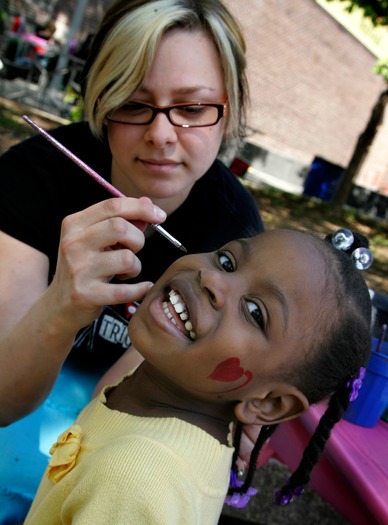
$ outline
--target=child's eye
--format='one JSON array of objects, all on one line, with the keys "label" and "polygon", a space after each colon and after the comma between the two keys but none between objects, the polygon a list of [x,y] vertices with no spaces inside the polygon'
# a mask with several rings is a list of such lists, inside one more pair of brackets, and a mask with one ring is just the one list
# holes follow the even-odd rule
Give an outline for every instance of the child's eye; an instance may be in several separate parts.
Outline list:
[{"label": "child's eye", "polygon": [[221,266],[226,272],[234,272],[235,270],[235,264],[231,257],[225,252],[217,252],[218,259]]},{"label": "child's eye", "polygon": [[247,301],[247,307],[249,312],[254,320],[254,321],[264,332],[265,328],[265,319],[261,309],[257,304],[251,301]]}]

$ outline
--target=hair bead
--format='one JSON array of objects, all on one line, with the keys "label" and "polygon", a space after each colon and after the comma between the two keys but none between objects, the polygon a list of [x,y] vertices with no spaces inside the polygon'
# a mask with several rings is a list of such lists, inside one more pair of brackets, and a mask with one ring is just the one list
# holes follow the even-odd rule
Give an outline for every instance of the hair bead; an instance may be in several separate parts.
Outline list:
[{"label": "hair bead", "polygon": [[369,249],[362,247],[360,247],[353,251],[351,257],[353,262],[355,266],[358,270],[365,270],[371,267],[373,260],[373,256]]},{"label": "hair bead", "polygon": [[[365,247],[358,247],[351,253],[351,258],[354,265],[358,270],[364,270],[369,269],[373,262],[373,256],[369,249]],[[349,230],[344,228],[336,231],[333,235],[331,241],[334,247],[339,250],[346,251],[352,246],[355,240],[353,233]]]},{"label": "hair bead", "polygon": [[352,245],[354,241],[354,237],[351,231],[347,229],[338,229],[334,234],[332,238],[332,243],[335,248],[341,250],[347,250]]}]

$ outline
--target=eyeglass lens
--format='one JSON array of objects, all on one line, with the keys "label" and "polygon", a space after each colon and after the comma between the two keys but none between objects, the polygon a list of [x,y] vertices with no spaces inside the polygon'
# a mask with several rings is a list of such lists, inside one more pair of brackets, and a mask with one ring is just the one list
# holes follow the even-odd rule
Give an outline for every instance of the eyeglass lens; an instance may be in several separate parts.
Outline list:
[{"label": "eyeglass lens", "polygon": [[151,123],[155,117],[157,113],[161,112],[166,114],[172,124],[179,126],[185,126],[189,127],[200,126],[208,126],[216,124],[220,118],[218,106],[194,104],[163,108],[158,108],[151,106],[135,103],[128,103],[113,111],[109,116],[110,119],[122,123],[138,125]]}]

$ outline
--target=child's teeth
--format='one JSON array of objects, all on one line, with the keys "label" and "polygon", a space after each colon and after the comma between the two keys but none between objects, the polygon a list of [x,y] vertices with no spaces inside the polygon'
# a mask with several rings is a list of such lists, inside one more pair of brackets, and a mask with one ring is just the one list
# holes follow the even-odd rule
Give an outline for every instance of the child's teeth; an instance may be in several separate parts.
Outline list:
[{"label": "child's teeth", "polygon": [[170,290],[169,295],[170,301],[173,305],[179,302],[180,296],[175,290]]},{"label": "child's teeth", "polygon": [[185,311],[185,306],[181,303],[179,302],[175,304],[173,303],[172,303],[175,310],[178,314],[179,314]]},{"label": "child's teeth", "polygon": [[173,317],[170,311],[169,310],[167,303],[168,302],[163,302],[163,309],[166,314],[170,320],[173,318]]},{"label": "child's teeth", "polygon": [[[169,295],[170,301],[173,306],[175,310],[178,314],[184,313],[186,309],[184,304],[181,302],[181,298],[179,294],[173,290],[172,289],[169,293]],[[186,319],[181,319],[184,320]]]},{"label": "child's teeth", "polygon": [[173,316],[169,310],[167,303],[168,302],[163,302],[163,309],[169,319],[172,323],[176,325],[177,324],[175,318],[174,320]]},{"label": "child's teeth", "polygon": [[[185,322],[184,325],[186,329],[189,333],[192,340],[196,340],[196,334],[193,330],[193,326],[189,318],[187,310],[185,305],[182,301],[180,294],[174,290],[170,290],[169,295],[169,300],[173,307],[176,313],[178,313],[181,320]],[[167,301],[163,303],[163,308],[166,314],[171,321],[176,325],[176,322],[169,309]]]},{"label": "child's teeth", "polygon": [[176,305],[174,304],[178,303],[179,299],[180,298],[176,295],[170,295],[170,300],[173,305]]}]

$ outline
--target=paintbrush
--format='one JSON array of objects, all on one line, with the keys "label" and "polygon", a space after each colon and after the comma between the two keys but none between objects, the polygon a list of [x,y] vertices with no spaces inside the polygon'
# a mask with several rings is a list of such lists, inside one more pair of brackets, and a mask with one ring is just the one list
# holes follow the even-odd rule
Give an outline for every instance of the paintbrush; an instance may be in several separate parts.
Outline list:
[{"label": "paintbrush", "polygon": [[[48,133],[35,122],[27,116],[23,114],[23,119],[46,139],[90,176],[114,196],[119,197],[127,197],[101,176],[89,166]],[[158,224],[150,224],[150,226],[162,235],[176,247],[186,253],[187,253],[187,249],[176,239]]]}]

